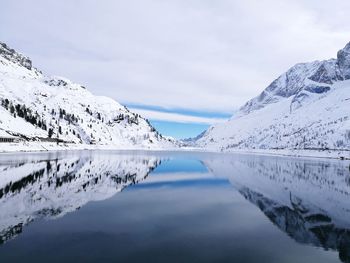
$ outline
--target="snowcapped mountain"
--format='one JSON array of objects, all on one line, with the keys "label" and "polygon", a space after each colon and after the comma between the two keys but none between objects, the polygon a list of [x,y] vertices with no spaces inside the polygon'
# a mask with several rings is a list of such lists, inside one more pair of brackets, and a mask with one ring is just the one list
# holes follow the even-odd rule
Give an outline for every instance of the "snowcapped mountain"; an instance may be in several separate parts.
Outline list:
[{"label": "snowcapped mountain", "polygon": [[87,145],[106,145],[116,148],[161,148],[174,146],[174,141],[159,134],[150,124],[147,120],[129,110],[110,98],[99,96],[95,96],[84,87],[69,80],[61,77],[47,76],[32,66],[31,60],[0,42],[0,131],[2,136],[14,136],[25,141],[36,141],[50,143],[58,141],[68,144]]},{"label": "snowcapped mountain", "polygon": [[337,59],[297,64],[276,79],[258,96],[249,101],[227,122],[210,127],[197,141],[197,145],[213,150],[228,151],[236,149],[267,149],[326,150],[350,150],[350,43],[337,53]]},{"label": "snowcapped mountain", "polygon": [[150,172],[160,164],[160,158],[148,155],[120,155],[89,152],[67,155],[42,155],[18,156],[15,161],[9,154],[8,160],[2,160],[0,166],[0,212],[0,244],[15,237],[23,231],[23,227],[33,221],[41,218],[54,219],[76,210],[91,201],[104,200],[111,197],[125,188],[146,178]]}]

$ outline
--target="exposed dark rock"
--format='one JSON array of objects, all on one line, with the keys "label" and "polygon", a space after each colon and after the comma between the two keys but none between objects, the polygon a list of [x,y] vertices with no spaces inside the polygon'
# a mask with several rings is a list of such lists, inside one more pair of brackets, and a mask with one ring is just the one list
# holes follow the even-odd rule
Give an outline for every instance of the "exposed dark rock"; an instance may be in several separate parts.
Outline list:
[{"label": "exposed dark rock", "polygon": [[322,63],[315,73],[311,76],[310,75],[309,79],[319,83],[332,84],[338,80],[339,80],[337,75],[334,69],[334,67],[331,68],[326,66],[326,63]]},{"label": "exposed dark rock", "polygon": [[346,79],[350,79],[350,41],[342,50],[338,51],[337,56],[337,62],[338,66],[343,78],[346,80]]},{"label": "exposed dark rock", "polygon": [[[346,46],[337,53],[337,59],[332,59],[321,61],[316,61],[308,63],[301,63],[297,64],[281,75],[275,80],[258,96],[247,102],[240,110],[241,113],[246,114],[264,107],[269,104],[277,102],[282,98],[287,98],[293,96],[305,97],[304,91],[320,94],[328,91],[330,87],[325,87],[321,84],[326,84],[330,85],[343,80],[350,79],[350,42]],[[310,80],[316,82],[312,88],[309,83]],[[318,82],[321,85],[317,85]]]},{"label": "exposed dark rock", "polygon": [[330,89],[330,87],[326,86],[310,85],[306,87],[305,88],[304,90],[312,93],[316,93],[319,94],[328,92]]},{"label": "exposed dark rock", "polygon": [[8,60],[21,65],[22,66],[30,70],[32,69],[32,62],[29,58],[18,53],[13,49],[9,48],[5,43],[0,42],[0,55]]}]

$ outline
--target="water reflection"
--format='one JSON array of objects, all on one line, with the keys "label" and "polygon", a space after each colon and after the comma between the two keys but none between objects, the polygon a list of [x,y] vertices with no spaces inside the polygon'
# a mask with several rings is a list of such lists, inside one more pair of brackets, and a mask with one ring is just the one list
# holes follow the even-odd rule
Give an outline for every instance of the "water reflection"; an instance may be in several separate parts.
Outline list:
[{"label": "water reflection", "polygon": [[160,163],[160,158],[140,155],[117,155],[101,154],[82,153],[73,155],[37,155],[31,156],[25,155],[18,160],[4,159],[0,163],[0,244],[13,238],[21,233],[24,226],[39,218],[57,218],[76,210],[90,201],[104,200],[121,191],[126,187],[145,179]]},{"label": "water reflection", "polygon": [[350,208],[349,197],[350,191],[349,180],[350,176],[348,163],[339,161],[329,161],[294,159],[258,156],[237,156],[233,158],[228,155],[221,158],[209,159],[205,163],[214,174],[227,177],[235,188],[248,200],[255,205],[281,230],[300,243],[310,244],[327,249],[333,249],[339,251],[339,258],[344,262],[350,262]]},{"label": "water reflection", "polygon": [[[85,252],[97,247],[105,259],[137,262],[141,260],[165,262],[175,262],[187,260],[212,262],[216,261],[273,262],[287,261],[287,253],[291,262],[297,262],[299,254],[307,255],[318,262],[330,262],[321,250],[307,250],[316,247],[337,252],[341,261],[350,263],[350,207],[349,203],[350,185],[349,163],[340,161],[283,158],[243,155],[184,153],[136,153],[80,152],[68,154],[22,154],[14,160],[13,155],[0,157],[0,243],[6,243],[0,249],[1,256],[10,260],[15,257],[22,260],[29,255],[35,260],[42,259],[43,254],[28,252],[28,242],[32,242],[46,253],[46,259],[51,260],[49,247],[61,251],[56,262],[73,262],[80,254],[80,261],[101,262],[100,254],[91,255]],[[24,226],[41,218],[50,219],[61,218],[46,224],[37,224],[36,228],[43,232],[28,231],[27,239],[18,238],[10,242],[6,242],[22,233]],[[110,198],[130,185],[124,193]],[[94,205],[86,205],[91,201],[102,201]],[[44,244],[40,243],[41,232],[45,239]],[[292,239],[298,243],[304,246],[296,246]],[[81,237],[77,243],[76,236]]]}]

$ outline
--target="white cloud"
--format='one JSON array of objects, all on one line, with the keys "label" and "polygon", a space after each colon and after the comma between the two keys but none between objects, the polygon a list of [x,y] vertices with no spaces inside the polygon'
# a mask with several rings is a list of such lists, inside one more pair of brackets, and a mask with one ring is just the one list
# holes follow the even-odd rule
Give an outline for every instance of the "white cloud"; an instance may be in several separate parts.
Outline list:
[{"label": "white cloud", "polygon": [[350,2],[346,0],[325,1],[306,0],[220,0],[216,1],[204,0],[112,0],[99,1],[95,0],[56,1],[38,0],[34,1],[20,0],[2,0],[0,14],[1,34],[2,40],[32,57],[35,65],[52,74],[67,76],[73,80],[82,83],[95,93],[112,97],[121,102],[128,102],[178,108],[230,112],[261,91],[276,77],[295,63],[332,57],[350,40],[349,35],[350,26],[347,12],[350,8]]},{"label": "white cloud", "polygon": [[165,112],[135,108],[128,108],[132,111],[139,114],[144,117],[151,120],[169,121],[173,122],[184,123],[189,123],[208,124],[210,125],[223,122],[228,119],[220,118],[210,118],[194,116],[186,115],[182,114]]}]

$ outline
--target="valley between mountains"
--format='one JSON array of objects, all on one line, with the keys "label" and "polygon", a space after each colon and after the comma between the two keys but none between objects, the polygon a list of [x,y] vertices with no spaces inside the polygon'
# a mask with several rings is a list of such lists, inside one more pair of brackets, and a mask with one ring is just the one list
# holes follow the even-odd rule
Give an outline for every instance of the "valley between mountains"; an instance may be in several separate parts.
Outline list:
[{"label": "valley between mountains", "polygon": [[160,134],[146,119],[110,98],[94,95],[85,87],[62,77],[46,75],[34,66],[29,58],[17,52],[3,43],[0,44],[0,152],[69,149],[149,149],[153,150],[176,149],[185,149],[221,152],[250,152],[346,158],[350,158],[350,43],[338,52],[336,59],[297,64],[274,80],[261,94],[247,102],[228,121],[214,125],[195,138],[181,141]]}]

